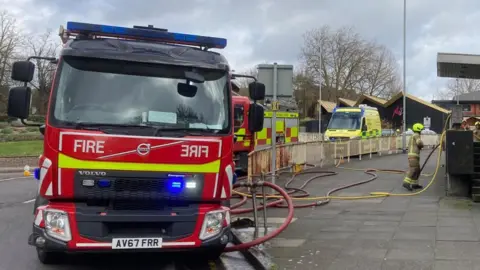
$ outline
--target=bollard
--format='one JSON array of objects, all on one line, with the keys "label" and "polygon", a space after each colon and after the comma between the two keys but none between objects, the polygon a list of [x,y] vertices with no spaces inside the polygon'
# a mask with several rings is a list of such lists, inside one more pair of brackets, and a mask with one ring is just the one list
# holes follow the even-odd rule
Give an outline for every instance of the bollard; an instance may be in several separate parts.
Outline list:
[{"label": "bollard", "polygon": [[30,167],[27,165],[25,165],[23,175],[26,176],[31,176]]}]

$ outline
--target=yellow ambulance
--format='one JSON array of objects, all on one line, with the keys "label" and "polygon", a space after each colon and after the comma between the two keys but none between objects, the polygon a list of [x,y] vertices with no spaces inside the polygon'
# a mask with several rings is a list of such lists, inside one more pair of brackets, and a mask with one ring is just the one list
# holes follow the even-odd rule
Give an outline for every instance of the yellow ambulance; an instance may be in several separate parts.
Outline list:
[{"label": "yellow ambulance", "polygon": [[339,141],[355,139],[363,139],[376,137],[380,137],[382,133],[380,116],[377,108],[371,107],[363,104],[358,107],[337,107],[334,109],[326,131],[324,137],[325,141]]}]

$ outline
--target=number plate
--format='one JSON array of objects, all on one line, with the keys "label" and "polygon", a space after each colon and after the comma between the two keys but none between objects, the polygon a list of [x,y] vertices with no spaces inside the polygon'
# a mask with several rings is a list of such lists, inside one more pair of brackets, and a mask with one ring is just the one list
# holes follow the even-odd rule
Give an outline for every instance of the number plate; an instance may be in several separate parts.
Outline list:
[{"label": "number plate", "polygon": [[161,248],[162,246],[162,238],[115,238],[113,239],[112,240],[112,249],[140,249]]}]

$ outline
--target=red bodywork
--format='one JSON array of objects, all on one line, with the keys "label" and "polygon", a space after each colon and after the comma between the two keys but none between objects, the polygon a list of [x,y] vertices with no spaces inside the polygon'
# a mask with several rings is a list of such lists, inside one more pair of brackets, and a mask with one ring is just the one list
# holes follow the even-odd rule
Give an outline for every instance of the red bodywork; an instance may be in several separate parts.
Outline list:
[{"label": "red bodywork", "polygon": [[[235,133],[238,133],[239,130],[244,130],[245,135],[238,139],[234,146],[234,152],[244,152],[242,151],[250,152],[254,150],[255,146],[254,136],[248,129],[248,111],[250,107],[251,102],[248,97],[240,96],[233,96],[232,98],[233,102],[233,106],[234,110],[238,107],[243,108],[243,123],[237,123],[236,119],[234,119]],[[245,146],[245,141],[251,142]]]},{"label": "red bodywork", "polygon": [[[82,168],[61,168],[75,164],[89,163],[90,168],[83,168],[87,170],[107,170],[101,162],[121,163],[127,167],[134,167],[139,164],[138,171],[142,171],[141,164],[153,165],[157,164],[168,172],[191,173],[189,169],[177,169],[184,167],[189,167],[201,174],[202,164],[219,161],[218,170],[213,172],[204,173],[204,181],[201,199],[206,201],[198,205],[198,214],[194,231],[190,236],[170,242],[163,242],[163,247],[169,249],[199,247],[202,242],[199,237],[205,215],[212,210],[229,210],[222,205],[222,201],[229,201],[231,196],[234,167],[232,151],[233,151],[233,134],[216,137],[189,137],[175,138],[134,136],[107,134],[101,132],[69,129],[61,129],[51,126],[47,117],[45,127],[44,151],[39,160],[40,175],[39,188],[39,195],[49,200],[49,204],[39,207],[35,210],[34,225],[44,230],[43,210],[50,208],[62,210],[68,214],[72,239],[66,244],[69,250],[111,249],[111,243],[92,240],[81,236],[78,231],[76,217],[76,206],[73,200],[74,190],[73,178],[75,171]],[[103,153],[92,153],[92,147],[83,150],[91,150],[87,153],[81,153],[81,147],[75,151],[75,140],[102,142]],[[181,156],[189,146],[208,147],[208,155],[204,151],[199,157]],[[137,150],[141,144],[150,144],[150,152],[146,155],[139,154]],[[66,166],[59,164],[61,155],[68,156]],[[98,215],[108,215],[107,211]],[[47,115],[51,114],[50,107]],[[224,227],[230,224],[224,223]]]}]

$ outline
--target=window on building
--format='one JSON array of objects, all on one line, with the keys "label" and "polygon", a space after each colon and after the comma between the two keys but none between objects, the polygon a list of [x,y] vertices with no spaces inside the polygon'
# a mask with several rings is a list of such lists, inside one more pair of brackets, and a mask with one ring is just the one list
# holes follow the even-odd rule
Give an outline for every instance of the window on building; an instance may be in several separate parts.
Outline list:
[{"label": "window on building", "polygon": [[466,104],[462,105],[462,110],[465,112],[470,112],[471,110],[471,105],[469,104]]}]

